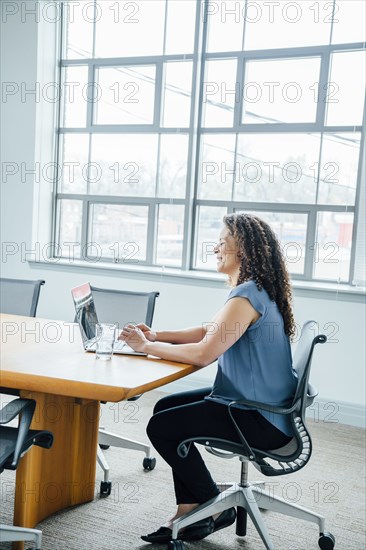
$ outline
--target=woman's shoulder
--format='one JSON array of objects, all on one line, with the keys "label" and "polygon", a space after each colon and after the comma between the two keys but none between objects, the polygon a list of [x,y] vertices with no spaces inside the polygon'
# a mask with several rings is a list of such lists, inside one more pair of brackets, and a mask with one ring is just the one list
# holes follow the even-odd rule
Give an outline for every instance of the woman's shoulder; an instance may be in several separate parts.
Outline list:
[{"label": "woman's shoulder", "polygon": [[265,291],[259,290],[254,280],[248,280],[232,288],[228,297],[228,301],[234,298],[244,298],[248,299],[252,306],[256,311],[262,315],[262,319],[266,313],[268,302]]},{"label": "woman's shoulder", "polygon": [[258,289],[256,284],[254,280],[248,280],[232,288],[229,295],[230,297],[239,296],[245,296],[250,295],[254,293],[260,292]]},{"label": "woman's shoulder", "polygon": [[271,306],[271,301],[265,289],[263,288],[259,290],[254,280],[249,280],[245,282],[238,285],[232,289],[228,297],[228,301],[229,300],[236,297],[240,297],[247,298],[251,303],[253,307],[263,315],[267,307]]}]

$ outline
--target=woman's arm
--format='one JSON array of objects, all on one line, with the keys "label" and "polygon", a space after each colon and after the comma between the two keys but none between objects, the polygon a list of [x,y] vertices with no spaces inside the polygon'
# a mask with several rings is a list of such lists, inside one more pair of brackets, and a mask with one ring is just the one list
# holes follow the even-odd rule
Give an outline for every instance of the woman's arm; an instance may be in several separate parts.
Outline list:
[{"label": "woman's arm", "polygon": [[206,329],[205,325],[178,330],[168,331],[154,331],[144,323],[141,323],[136,325],[144,334],[147,340],[151,342],[162,342],[174,344],[180,344],[193,343],[201,341],[204,337],[206,333]]},{"label": "woman's arm", "polygon": [[187,363],[202,367],[207,366],[228,349],[241,337],[250,325],[261,316],[252,306],[246,298],[237,297],[229,300],[211,323],[205,323],[205,333],[200,341],[192,343],[178,343],[174,345],[159,341],[151,342],[146,339],[142,331],[137,327],[130,324],[123,329],[121,336],[135,350],[156,356],[167,360]]},{"label": "woman's arm", "polygon": [[206,329],[204,325],[203,326],[191,327],[186,329],[170,331],[156,331],[156,341],[174,344],[179,344],[196,343],[202,340],[206,333]]}]

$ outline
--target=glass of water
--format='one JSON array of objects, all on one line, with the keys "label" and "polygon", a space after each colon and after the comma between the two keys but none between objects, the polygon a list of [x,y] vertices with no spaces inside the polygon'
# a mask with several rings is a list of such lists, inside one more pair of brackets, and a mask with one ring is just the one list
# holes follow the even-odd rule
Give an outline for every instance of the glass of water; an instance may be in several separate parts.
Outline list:
[{"label": "glass of water", "polygon": [[103,360],[110,360],[113,354],[114,343],[116,335],[117,325],[113,324],[98,323],[96,326],[96,358]]}]

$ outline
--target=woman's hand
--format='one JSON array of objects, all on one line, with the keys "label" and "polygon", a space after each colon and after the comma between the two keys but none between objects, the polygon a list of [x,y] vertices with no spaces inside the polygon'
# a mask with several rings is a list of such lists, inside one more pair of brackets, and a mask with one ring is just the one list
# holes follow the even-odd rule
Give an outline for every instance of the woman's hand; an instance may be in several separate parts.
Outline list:
[{"label": "woman's hand", "polygon": [[142,331],[146,339],[151,342],[155,342],[157,337],[157,333],[154,331],[152,331],[150,327],[143,323],[140,323],[135,326],[138,328]]},{"label": "woman's hand", "polygon": [[123,329],[121,333],[118,338],[119,340],[123,340],[127,342],[130,347],[135,351],[140,352],[145,352],[145,346],[148,341],[143,332],[138,325],[128,324]]}]

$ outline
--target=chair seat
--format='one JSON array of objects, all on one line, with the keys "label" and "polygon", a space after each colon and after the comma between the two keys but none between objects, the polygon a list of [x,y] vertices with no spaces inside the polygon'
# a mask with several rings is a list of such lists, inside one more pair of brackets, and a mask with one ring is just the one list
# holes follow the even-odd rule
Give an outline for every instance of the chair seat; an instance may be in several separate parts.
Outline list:
[{"label": "chair seat", "polygon": [[293,437],[286,445],[277,449],[271,450],[269,450],[267,455],[266,456],[276,455],[281,457],[286,457],[290,456],[294,454],[298,451],[299,447],[296,437]]},{"label": "chair seat", "polygon": [[[208,449],[218,449],[228,453],[228,459],[230,455],[245,457],[251,460],[251,459],[246,453],[242,444],[219,438],[212,438],[196,437],[183,441],[180,445],[179,455],[184,456],[188,455],[188,449],[187,444],[194,442],[204,445]],[[295,460],[301,452],[301,448],[296,437],[293,437],[286,445],[280,448],[272,450],[265,450],[252,447],[252,450],[257,458],[267,458],[267,457],[279,460]]]},{"label": "chair seat", "polygon": [[188,454],[191,443],[203,444],[209,452],[214,455],[223,458],[230,458],[238,456],[243,460],[251,461],[255,467],[263,474],[267,476],[275,476],[284,475],[298,470],[305,466],[311,455],[311,439],[306,427],[301,417],[294,411],[291,418],[294,436],[287,444],[279,448],[270,450],[260,449],[249,446],[242,434],[243,443],[239,443],[221,438],[203,437],[196,437],[188,438],[181,442],[177,449],[178,456],[185,458]]},{"label": "chair seat", "polygon": [[[239,457],[243,460],[251,461],[253,466],[266,476],[273,476],[284,475],[300,469],[306,464],[310,457],[311,453],[310,445],[300,444],[298,438],[294,437],[286,445],[278,449],[272,450],[265,450],[250,448],[254,455],[248,455],[242,445],[232,441],[216,438],[195,438],[190,440],[186,440],[180,444],[180,448],[181,456],[186,456],[190,447],[186,446],[193,442],[204,445],[207,451],[216,456],[223,458],[230,458]],[[274,464],[269,463],[267,459],[274,461]]]}]

